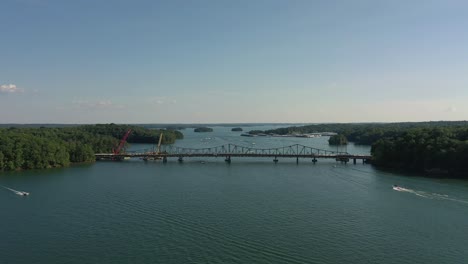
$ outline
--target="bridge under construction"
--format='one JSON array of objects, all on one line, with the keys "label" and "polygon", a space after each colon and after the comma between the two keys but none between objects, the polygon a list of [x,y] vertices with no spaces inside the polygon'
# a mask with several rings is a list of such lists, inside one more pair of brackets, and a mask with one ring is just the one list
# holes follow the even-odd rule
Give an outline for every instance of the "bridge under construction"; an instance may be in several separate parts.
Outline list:
[{"label": "bridge under construction", "polygon": [[183,162],[184,158],[197,157],[222,157],[226,162],[230,163],[232,158],[254,157],[265,158],[273,158],[274,163],[278,162],[278,158],[295,158],[298,164],[300,159],[310,159],[314,164],[320,159],[334,159],[340,162],[346,163],[352,161],[355,165],[359,159],[363,163],[369,163],[372,157],[369,155],[356,155],[345,152],[331,151],[297,144],[288,146],[272,148],[256,148],[232,144],[224,144],[226,145],[204,148],[188,148],[171,145],[166,145],[158,146],[157,151],[151,151],[147,150],[119,153],[101,153],[95,154],[96,160],[122,160],[128,158],[140,158],[144,160],[161,160],[165,163],[171,158],[177,158],[178,162]]}]

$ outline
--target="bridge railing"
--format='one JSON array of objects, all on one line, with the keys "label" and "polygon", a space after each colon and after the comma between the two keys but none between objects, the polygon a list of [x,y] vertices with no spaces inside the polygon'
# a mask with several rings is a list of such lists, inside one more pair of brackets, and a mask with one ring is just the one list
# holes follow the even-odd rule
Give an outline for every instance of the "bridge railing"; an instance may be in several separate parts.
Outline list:
[{"label": "bridge railing", "polygon": [[230,155],[228,154],[245,155],[251,154],[258,155],[331,155],[350,155],[346,152],[339,152],[315,148],[297,144],[288,146],[272,148],[259,148],[244,146],[233,144],[227,144],[219,146],[203,148],[190,148],[180,147],[172,145],[165,145],[161,146],[161,153],[173,155],[178,155],[176,154],[185,155],[204,155]]}]

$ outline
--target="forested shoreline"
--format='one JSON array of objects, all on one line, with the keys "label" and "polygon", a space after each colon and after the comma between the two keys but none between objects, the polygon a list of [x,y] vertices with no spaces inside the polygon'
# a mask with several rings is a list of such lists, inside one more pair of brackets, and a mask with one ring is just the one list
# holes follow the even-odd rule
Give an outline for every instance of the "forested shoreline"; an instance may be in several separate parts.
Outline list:
[{"label": "forested shoreline", "polygon": [[[427,175],[448,176],[453,177],[468,178],[468,125],[467,121],[449,122],[441,122],[352,124],[322,124],[297,127],[289,127],[257,132],[280,134],[324,132],[338,132],[337,136],[330,138],[330,144],[344,144],[348,141],[358,144],[366,144],[371,146],[372,163],[379,166],[423,173]],[[128,130],[133,130],[127,140],[128,143],[146,143],[155,144],[159,139],[160,134],[164,133],[162,144],[170,144],[184,137],[181,132],[173,130],[151,129],[133,125],[99,124],[97,125],[88,125],[57,127],[20,127],[0,128],[0,171],[52,168],[68,166],[72,163],[91,162],[95,161],[94,153],[109,153],[118,145],[119,141]]]},{"label": "forested shoreline", "polygon": [[432,122],[410,122],[388,123],[341,123],[319,124],[300,126],[294,126],[269,130],[263,131],[257,131],[257,133],[276,134],[282,135],[291,134],[302,134],[322,132],[335,132],[343,135],[351,142],[362,145],[371,145],[381,138],[390,137],[403,133],[411,129],[420,129],[424,128],[428,129],[435,128],[468,128],[468,121],[434,121]]},{"label": "forested shoreline", "polygon": [[[429,176],[468,178],[468,121],[439,121],[436,122],[378,123],[348,124],[322,124],[288,127],[264,131],[264,133],[284,134],[326,132],[335,132],[349,141],[356,144],[371,145],[372,163],[377,166],[420,173]],[[330,143],[340,143],[337,136]]]},{"label": "forested shoreline", "polygon": [[406,131],[379,139],[371,147],[372,163],[379,166],[423,173],[427,176],[435,176],[464,178],[468,178],[468,127],[454,127],[450,128],[445,127],[441,128],[413,128]]},{"label": "forested shoreline", "polygon": [[133,143],[156,143],[159,138],[160,132],[164,134],[162,143],[167,144],[174,143],[176,139],[183,139],[183,134],[178,131],[148,129],[137,126],[109,124],[100,124],[98,125],[86,125],[70,127],[59,127],[19,128],[15,127],[5,128],[0,128],[0,171],[5,171],[29,169],[40,169],[69,166],[72,163],[91,162],[95,161],[95,153],[111,152],[118,144],[123,135],[131,128],[132,132],[126,142]]}]

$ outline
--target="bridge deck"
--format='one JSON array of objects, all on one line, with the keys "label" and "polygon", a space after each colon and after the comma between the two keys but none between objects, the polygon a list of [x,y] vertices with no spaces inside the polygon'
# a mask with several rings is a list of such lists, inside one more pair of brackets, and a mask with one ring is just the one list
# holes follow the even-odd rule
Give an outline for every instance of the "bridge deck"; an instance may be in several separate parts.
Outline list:
[{"label": "bridge deck", "polygon": [[95,154],[96,158],[163,158],[178,157],[176,158],[185,157],[262,157],[281,158],[279,157],[288,158],[327,158],[331,159],[338,158],[361,159],[371,159],[371,156],[367,155],[338,155],[304,154],[264,154],[234,153],[225,153],[221,154],[205,153],[207,154],[199,153],[193,153],[164,154],[142,153],[115,154],[101,153],[99,154]]},{"label": "bridge deck", "polygon": [[180,159],[186,157],[224,157],[230,160],[231,157],[262,157],[279,158],[310,158],[315,160],[318,158],[335,159],[345,161],[352,159],[355,160],[362,160],[367,161],[371,159],[371,156],[367,155],[353,155],[346,152],[338,152],[310,147],[298,144],[273,148],[255,148],[232,144],[224,144],[226,145],[204,148],[187,148],[170,145],[162,146],[162,147],[159,153],[153,151],[143,150],[145,151],[118,154],[106,153],[95,154],[96,159],[112,159],[135,158],[162,159],[167,160],[167,158],[176,157]]}]

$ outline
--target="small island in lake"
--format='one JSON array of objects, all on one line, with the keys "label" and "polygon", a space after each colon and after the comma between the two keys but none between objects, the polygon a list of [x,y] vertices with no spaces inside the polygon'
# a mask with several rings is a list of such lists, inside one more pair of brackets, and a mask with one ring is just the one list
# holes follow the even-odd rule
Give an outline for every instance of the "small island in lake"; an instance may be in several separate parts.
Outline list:
[{"label": "small island in lake", "polygon": [[239,127],[235,127],[237,128],[232,128],[231,131],[243,131],[243,129]]},{"label": "small island in lake", "polygon": [[208,127],[197,127],[199,128],[195,128],[194,131],[195,132],[213,132],[213,129]]}]

